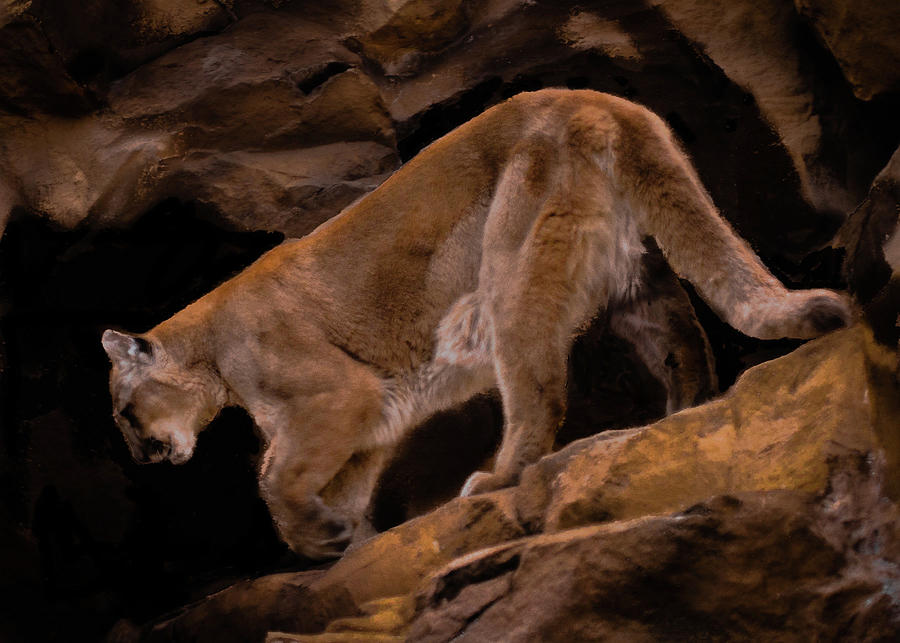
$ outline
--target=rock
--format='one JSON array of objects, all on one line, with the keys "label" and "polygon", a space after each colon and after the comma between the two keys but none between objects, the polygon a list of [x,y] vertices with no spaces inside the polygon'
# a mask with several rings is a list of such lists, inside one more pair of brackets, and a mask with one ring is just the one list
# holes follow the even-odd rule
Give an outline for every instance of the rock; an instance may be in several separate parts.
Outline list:
[{"label": "rock", "polygon": [[845,248],[847,252],[844,269],[850,288],[863,307],[867,319],[879,340],[888,345],[900,346],[900,210],[900,147],[876,178],[865,201],[851,214],[838,236],[837,244]]},{"label": "rock", "polygon": [[165,182],[167,191],[203,204],[209,212],[228,226],[238,229],[258,229],[279,231],[289,236],[299,237],[311,231],[335,212],[369,192],[387,178],[397,165],[396,153],[392,148],[373,142],[346,142],[295,150],[264,152],[239,151],[223,153],[200,151],[188,153],[182,161],[169,164]]},{"label": "rock", "polygon": [[355,56],[334,41],[334,34],[324,27],[294,17],[292,37],[271,38],[274,23],[284,30],[285,17],[259,12],[218,38],[186,45],[117,82],[109,94],[110,109],[106,114],[85,116],[74,120],[48,116],[23,123],[12,117],[0,118],[0,131],[5,133],[0,162],[17,186],[7,200],[20,203],[63,226],[72,227],[87,222],[94,226],[126,225],[163,198],[176,197],[206,205],[211,217],[230,227],[274,231],[301,236],[382,182],[397,166],[393,128],[377,88],[365,75],[350,66]]},{"label": "rock", "polygon": [[106,91],[108,81],[196,37],[222,30],[230,23],[230,16],[223,3],[212,0],[181,2],[174,0],[128,0],[112,3],[101,0],[90,0],[78,4],[56,3],[38,3],[30,12],[40,23],[48,41],[75,78],[98,92]]},{"label": "rock", "polygon": [[222,150],[295,147],[298,143],[315,144],[372,139],[384,143],[392,141],[392,127],[377,91],[365,75],[352,69],[358,58],[336,41],[338,35],[330,28],[298,17],[264,12],[250,15],[227,32],[213,38],[192,42],[145,66],[113,85],[109,97],[111,108],[124,119],[174,126],[185,132],[186,145],[204,148],[212,146]]},{"label": "rock", "polygon": [[111,107],[125,122],[164,128],[180,141],[180,154],[166,161],[166,173],[160,177],[161,192],[206,204],[210,213],[231,227],[274,230],[293,236],[304,234],[382,182],[397,166],[393,127],[376,86],[353,66],[356,56],[337,43],[332,30],[305,19],[262,12],[249,16],[213,42],[191,43],[118,82],[110,93]]},{"label": "rock", "polygon": [[573,14],[557,31],[559,38],[574,49],[587,51],[594,50],[600,51],[612,58],[620,58],[628,60],[640,61],[642,57],[630,36],[624,31],[618,22],[601,18],[587,11],[580,11]]},{"label": "rock", "polygon": [[461,38],[470,29],[472,16],[475,12],[475,4],[467,0],[408,0],[400,4],[386,23],[356,41],[366,57],[377,62],[384,73],[389,76],[410,76],[419,71],[425,57],[438,53]]},{"label": "rock", "polygon": [[877,95],[900,90],[900,44],[897,40],[895,27],[900,21],[900,6],[893,2],[825,2],[821,0],[795,0],[796,9],[811,21],[817,32],[834,56],[851,85],[856,96],[864,100],[870,100]]},{"label": "rock", "polygon": [[243,642],[263,640],[267,631],[281,629],[293,632],[319,632],[337,616],[356,613],[356,608],[346,591],[339,589],[320,591],[311,589],[312,582],[322,572],[301,572],[276,574],[237,584],[208,598],[198,605],[170,618],[139,630],[134,640],[149,641]]},{"label": "rock", "polygon": [[352,642],[387,643],[397,642],[405,640],[405,632],[414,613],[415,605],[411,596],[399,596],[369,602],[362,606],[363,616],[340,618],[329,624],[324,634],[300,635],[282,632],[270,632],[266,638],[266,643],[300,643],[307,641],[322,643],[348,643]]},{"label": "rock", "polygon": [[34,118],[25,123],[0,117],[0,130],[2,134],[0,166],[6,175],[17,179],[17,188],[7,195],[7,203],[19,203],[64,227],[73,227],[88,220],[97,225],[125,224],[144,213],[159,200],[158,181],[163,169],[162,160],[172,155],[175,149],[174,139],[163,132],[123,128],[119,120],[107,117],[87,116],[74,120],[52,117]]},{"label": "rock", "polygon": [[[328,144],[372,142],[397,151],[404,157],[507,95],[548,85],[587,86],[636,98],[667,117],[688,146],[721,209],[764,253],[789,254],[792,260],[827,241],[841,214],[854,206],[879,165],[884,132],[870,133],[839,90],[807,70],[817,68],[796,37],[800,21],[791,4],[739,2],[721,12],[703,0],[659,0],[651,10],[643,2],[591,6],[500,0],[479,4],[458,0],[410,0],[403,2],[332,3],[327,7],[295,7],[290,3],[217,2],[179,3],[168,0],[131,0],[113,5],[94,0],[87,7],[6,1],[4,32],[10,45],[0,90],[10,111],[22,118],[45,112],[86,115],[113,125],[119,138],[172,140],[172,152],[155,160],[173,173],[156,176],[154,197],[200,201],[226,225],[301,234],[384,180],[381,151],[362,160],[373,172],[361,178],[330,170],[331,156],[315,150]],[[78,199],[52,204],[29,188],[28,175],[13,174],[25,193],[20,200],[67,225],[90,218],[95,225],[126,225],[133,215],[110,208],[101,216],[71,209]],[[286,189],[274,174],[225,155],[291,151],[297,154],[269,157],[266,164],[293,184]],[[225,189],[212,173],[224,167],[230,183],[261,186],[251,192]],[[780,187],[777,197],[758,167],[798,183]],[[301,156],[303,165],[320,164],[313,183],[290,167]],[[39,165],[45,143],[34,141],[23,166]],[[128,172],[107,189],[124,194],[133,189]],[[684,46],[685,37],[714,61],[713,65]],[[791,249],[775,248],[768,240],[780,235]],[[58,184],[69,183],[70,173],[61,168]],[[777,129],[779,142],[760,115]]]},{"label": "rock", "polygon": [[606,433],[571,444],[527,469],[516,492],[520,518],[533,530],[555,531],[600,521],[621,520],[682,510],[713,495],[755,490],[792,489],[812,493],[825,492],[837,466],[884,449],[889,465],[886,485],[891,494],[900,491],[900,449],[892,437],[899,403],[883,390],[882,376],[896,368],[897,358],[874,343],[869,332],[860,327],[836,333],[807,344],[787,356],[748,370],[728,393],[711,403],[673,415],[649,427]]},{"label": "rock", "polygon": [[[130,0],[112,3],[101,0],[73,3],[56,3],[4,0],[0,10],[0,26],[3,36],[4,84],[0,90],[13,104],[40,112],[63,113],[84,112],[97,105],[99,96],[105,92],[110,80],[163,53],[199,35],[221,30],[229,23],[230,17],[223,4],[212,0],[196,2],[180,2],[176,0]],[[44,74],[34,74],[35,67],[41,69]]]},{"label": "rock", "polygon": [[377,599],[400,595],[411,592],[427,574],[457,557],[477,549],[516,538],[524,534],[516,518],[510,492],[506,490],[476,498],[458,498],[424,516],[405,523],[350,550],[320,579],[313,583],[313,588],[338,585],[348,590],[358,605]]},{"label": "rock", "polygon": [[[656,4],[684,34],[716,62],[735,83],[751,92],[764,116],[778,132],[799,177],[803,197],[818,210],[848,212],[856,203],[859,186],[847,184],[846,164],[829,157],[833,153],[831,141],[835,134],[816,105],[823,91],[808,70],[812,63],[807,52],[798,47],[799,20],[791,4],[778,0],[730,2],[726,8],[712,0],[654,0]],[[830,98],[833,103],[842,99]]]},{"label": "rock", "polygon": [[27,11],[31,6],[31,2],[12,2],[5,0],[0,5],[0,79],[0,107],[21,117],[49,111],[57,111],[68,114],[87,112],[90,108],[90,102],[84,89],[74,80],[66,69],[65,65],[48,41],[39,21]]},{"label": "rock", "polygon": [[[514,539],[523,534],[514,516],[508,493],[501,492],[483,497],[453,501],[422,518],[411,521],[347,551],[342,559],[326,572],[273,575],[237,585],[184,610],[178,616],[144,626],[140,640],[177,640],[241,641],[259,639],[258,632],[267,630],[287,632],[322,632],[329,620],[353,618],[369,613],[363,620],[370,627],[388,628],[392,621],[399,629],[409,621],[411,610],[403,610],[406,599],[382,600],[411,593],[427,574],[461,555],[481,547]],[[342,620],[329,627],[345,630],[360,625],[360,621]],[[341,635],[331,640],[349,640],[345,633]],[[300,627],[290,625],[293,619]]]},{"label": "rock", "polygon": [[[407,641],[549,641],[768,640],[799,641],[848,638],[863,641],[890,641],[900,623],[893,587],[900,579],[900,566],[887,555],[870,550],[887,543],[894,549],[899,544],[895,510],[869,519],[866,533],[832,532],[827,526],[836,518],[830,512],[841,502],[841,518],[848,522],[860,519],[877,506],[853,504],[852,499],[838,493],[819,506],[814,495],[790,490],[717,496],[674,516],[646,517],[537,536],[479,552],[454,563],[434,575],[418,599],[418,613],[409,630]],[[865,553],[855,553],[851,545],[859,545]]]}]

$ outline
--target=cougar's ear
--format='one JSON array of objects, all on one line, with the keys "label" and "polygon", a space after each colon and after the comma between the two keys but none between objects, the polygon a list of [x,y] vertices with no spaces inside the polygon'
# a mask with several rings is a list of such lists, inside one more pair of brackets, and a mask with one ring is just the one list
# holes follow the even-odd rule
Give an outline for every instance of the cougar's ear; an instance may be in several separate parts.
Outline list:
[{"label": "cougar's ear", "polygon": [[140,337],[108,329],[103,333],[102,344],[111,361],[118,362],[147,364],[153,360],[153,351],[150,342]]}]

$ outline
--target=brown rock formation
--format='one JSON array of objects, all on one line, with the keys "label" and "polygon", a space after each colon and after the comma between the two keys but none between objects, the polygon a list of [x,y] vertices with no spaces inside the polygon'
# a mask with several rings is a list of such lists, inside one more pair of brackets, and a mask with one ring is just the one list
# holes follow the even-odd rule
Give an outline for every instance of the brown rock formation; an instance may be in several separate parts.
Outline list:
[{"label": "brown rock formation", "polygon": [[604,433],[573,444],[531,466],[517,492],[520,518],[541,531],[553,531],[605,520],[622,520],[680,510],[711,495],[757,490],[793,489],[821,493],[827,488],[835,463],[851,455],[851,461],[887,448],[891,465],[886,483],[895,498],[900,491],[900,468],[893,466],[897,404],[881,392],[869,396],[866,392],[880,385],[870,379],[886,377],[896,359],[875,346],[859,328],[807,344],[790,355],[747,371],[726,395],[703,406],[671,416],[647,428]]},{"label": "brown rock formation", "polygon": [[[10,117],[0,124],[0,136],[19,140],[0,154],[0,164],[21,205],[70,227],[87,220],[96,225],[126,222],[150,206],[142,202],[130,207],[47,188],[47,180],[31,180],[28,168],[45,163],[55,184],[83,181],[91,194],[150,192],[150,203],[172,196],[207,204],[211,215],[231,225],[300,235],[379,183],[396,165],[397,133],[404,158],[423,144],[419,130],[439,126],[429,139],[515,91],[556,84],[586,85],[640,99],[670,118],[689,146],[723,210],[750,236],[762,225],[757,241],[770,237],[763,222],[751,222],[774,204],[752,197],[752,157],[773,145],[782,146],[797,182],[793,201],[782,202],[780,221],[804,230],[814,225],[809,209],[835,214],[853,207],[888,151],[879,148],[884,139],[857,119],[859,108],[839,88],[823,85],[824,71],[798,38],[803,21],[791,4],[777,1],[731,3],[726,11],[703,0],[580,4],[495,0],[477,6],[457,0],[413,0],[397,3],[338,3],[314,10],[289,3],[219,2],[188,3],[148,0],[73,6],[8,0],[4,4],[1,97]],[[107,161],[96,147],[110,145],[88,132],[103,129],[125,149],[158,140],[154,155],[128,161],[136,170],[91,181],[91,168]],[[723,134],[701,141],[695,132],[721,126],[747,150],[732,171],[741,173],[742,194],[733,194],[722,152]],[[820,11],[811,3],[800,3],[803,12],[826,34],[858,33],[842,25],[862,11]],[[856,41],[891,49],[891,39],[872,29],[855,40],[832,46],[857,51],[874,72],[892,67]],[[687,44],[711,58],[721,79],[708,84]],[[36,113],[82,117],[31,128],[21,129]],[[776,130],[780,139],[767,142],[753,121]],[[896,129],[891,120],[876,107],[865,115]],[[741,89],[723,102],[722,82]],[[671,83],[672,76],[692,80],[696,88]],[[891,24],[868,13],[864,25]],[[699,100],[708,106],[697,113],[684,107]],[[743,90],[754,99],[739,109]],[[825,239],[804,239],[805,249]]]},{"label": "brown rock formation", "polygon": [[860,99],[869,100],[881,93],[900,91],[900,45],[896,37],[896,27],[900,19],[900,7],[897,3],[873,1],[863,2],[824,2],[820,0],[795,0],[796,9],[811,21],[819,35],[834,55],[854,92]]},{"label": "brown rock formation", "polygon": [[[546,641],[771,640],[798,641],[845,638],[861,641],[888,641],[897,633],[896,599],[885,586],[898,582],[900,566],[878,554],[855,554],[847,545],[860,542],[864,548],[879,548],[884,538],[876,529],[894,529],[888,541],[897,547],[896,512],[877,517],[866,534],[835,533],[829,530],[829,507],[852,500],[837,493],[820,506],[811,495],[786,490],[715,497],[674,516],[646,517],[534,537],[479,552],[457,562],[432,577],[418,600],[418,611],[406,637],[412,641]],[[873,507],[867,504],[842,509],[842,520],[865,517]]]},{"label": "brown rock formation", "polygon": [[900,213],[897,208],[900,201],[900,147],[876,178],[865,201],[853,212],[842,229],[837,241],[848,250],[845,271],[850,287],[864,308],[867,317],[874,329],[879,340],[887,344],[900,346]]}]

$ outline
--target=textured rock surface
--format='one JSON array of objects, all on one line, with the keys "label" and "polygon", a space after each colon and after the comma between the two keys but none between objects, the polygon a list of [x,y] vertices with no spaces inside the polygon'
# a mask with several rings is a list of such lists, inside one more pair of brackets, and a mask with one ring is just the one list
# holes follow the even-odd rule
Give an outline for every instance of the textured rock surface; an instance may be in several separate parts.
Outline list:
[{"label": "textured rock surface", "polygon": [[814,77],[804,70],[804,52],[796,47],[797,17],[792,6],[780,0],[741,0],[723,5],[712,0],[661,0],[656,3],[685,35],[698,44],[734,82],[751,92],[767,120],[776,128],[798,174],[803,195],[819,209],[846,209],[853,206],[854,198],[823,154],[824,138],[828,135],[814,105],[815,99]]},{"label": "textured rock surface", "polygon": [[201,608],[189,609],[178,615],[143,631],[127,623],[120,623],[108,638],[115,642],[116,638],[125,641],[137,638],[148,641],[184,641],[233,642],[262,640],[269,629],[281,629],[293,632],[317,632],[323,630],[336,617],[355,612],[356,607],[348,593],[340,588],[331,588],[319,593],[311,587],[322,572],[279,573],[238,584],[214,595],[204,601]]},{"label": "textured rock surface", "polygon": [[67,227],[88,223],[95,226],[127,224],[164,198],[176,197],[206,205],[210,215],[233,227],[272,230],[294,235],[302,235],[381,182],[398,165],[392,125],[375,84],[350,64],[358,59],[339,43],[335,31],[304,18],[263,12],[252,14],[220,36],[192,41],[113,82],[104,98],[106,109],[74,120],[48,116],[24,121],[11,115],[0,121],[3,144],[0,163],[18,191],[15,201]]},{"label": "textured rock surface", "polygon": [[[867,504],[841,508],[840,520],[868,519],[870,531],[864,534],[828,529],[835,517],[829,508],[854,500],[837,493],[819,506],[809,494],[782,491],[719,496],[671,517],[649,517],[534,537],[467,557],[434,575],[419,600],[419,612],[407,635],[410,641],[553,641],[764,640],[803,641],[846,637],[851,640],[888,641],[897,633],[897,599],[892,588],[900,579],[900,567],[893,557],[899,544],[895,511],[873,517]],[[859,544],[865,553],[857,554],[850,547]]]},{"label": "textured rock surface", "polygon": [[[166,0],[92,1],[89,6],[5,1],[2,23],[5,72],[0,88],[10,120],[0,124],[4,140],[37,113],[79,118],[24,131],[0,159],[22,204],[69,227],[86,220],[98,225],[129,221],[145,204],[132,207],[46,189],[46,181],[32,180],[27,168],[46,163],[59,184],[87,177],[86,191],[126,193],[152,186],[150,200],[172,197],[196,200],[208,206],[211,215],[233,225],[300,235],[379,183],[398,163],[431,139],[507,95],[548,85],[588,86],[637,98],[668,117],[695,157],[721,208],[757,243],[771,238],[763,211],[781,226],[792,225],[788,241],[802,251],[824,241],[820,212],[832,217],[853,207],[888,154],[880,127],[898,131],[889,106],[859,107],[831,73],[825,51],[814,53],[803,38],[804,19],[789,2],[731,2],[726,10],[705,0],[579,4],[498,0],[478,4],[457,0],[412,0],[405,2],[336,3],[314,9],[293,3],[231,2],[178,3]],[[146,139],[165,142],[139,164],[143,173],[125,172],[92,182],[89,166],[104,165],[91,132],[100,126],[124,148]],[[804,15],[830,34],[858,33],[842,25],[862,10],[819,11],[813,3],[800,3]],[[777,194],[753,183],[753,164],[786,163],[780,172],[797,184]],[[891,69],[882,56],[868,53],[855,39],[843,46],[869,61],[870,69]],[[892,48],[892,39],[867,31],[866,43]],[[740,158],[730,162],[722,147],[740,150]],[[63,168],[51,157],[63,154],[70,160]],[[731,173],[742,173],[738,186],[732,184]],[[779,135],[766,141],[770,124]],[[71,144],[84,148],[79,154],[66,150]],[[891,24],[867,18],[866,25]]]},{"label": "textured rock surface", "polygon": [[809,0],[794,0],[799,12],[811,21],[819,35],[834,55],[856,95],[866,101],[885,92],[895,92],[900,90],[900,44],[896,37],[896,26],[900,20],[900,7],[897,3],[872,1],[860,2]]},{"label": "textured rock surface", "polygon": [[793,489],[811,492],[825,492],[836,462],[848,457],[854,460],[887,448],[891,464],[887,488],[900,493],[900,468],[896,467],[897,402],[884,394],[875,378],[888,377],[896,360],[880,350],[860,329],[841,332],[803,346],[787,357],[750,369],[725,396],[701,407],[676,414],[646,428],[606,433],[574,443],[528,469],[518,489],[520,516],[537,529],[552,531],[604,520],[619,520],[680,510],[711,495],[747,490]]},{"label": "textured rock surface", "polygon": [[868,319],[880,340],[887,344],[900,346],[900,207],[900,147],[876,178],[866,199],[848,219],[839,236],[839,242],[847,249],[848,255],[845,265],[848,282],[855,295],[863,305]]},{"label": "textured rock surface", "polygon": [[[390,614],[404,611],[403,601],[382,602],[378,600],[412,592],[424,576],[461,555],[479,548],[517,538],[524,533],[515,518],[509,492],[491,496],[453,501],[425,517],[408,522],[346,553],[340,561],[325,573],[283,574],[232,587],[175,617],[131,633],[132,637],[140,640],[209,641],[245,641],[247,632],[274,630],[321,632],[329,621],[322,622],[322,615],[329,613],[334,617],[353,618],[366,611],[383,613],[382,620]],[[404,628],[412,612],[406,609],[406,618],[398,618],[397,628]],[[293,630],[287,627],[286,620],[295,619],[303,626]],[[369,626],[388,627],[376,619],[362,620]],[[303,606],[305,600],[312,602],[312,609]],[[215,621],[216,627],[206,627]]]}]

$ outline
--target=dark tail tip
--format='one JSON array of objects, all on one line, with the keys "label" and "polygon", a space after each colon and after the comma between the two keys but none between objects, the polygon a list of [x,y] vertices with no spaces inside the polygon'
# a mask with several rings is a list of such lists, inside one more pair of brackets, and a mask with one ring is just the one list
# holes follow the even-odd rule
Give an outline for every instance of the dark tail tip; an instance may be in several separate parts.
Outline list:
[{"label": "dark tail tip", "polygon": [[849,305],[837,295],[828,296],[822,295],[811,300],[806,309],[806,319],[812,330],[821,335],[850,325],[852,321],[852,316]]}]

